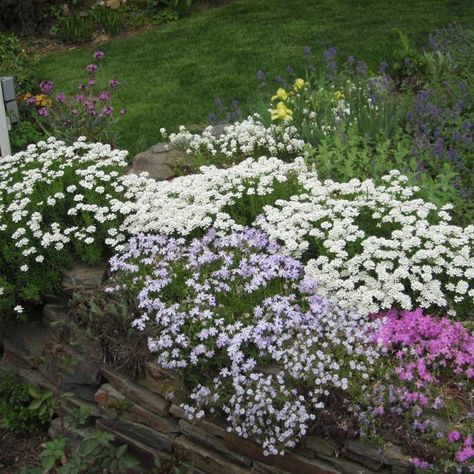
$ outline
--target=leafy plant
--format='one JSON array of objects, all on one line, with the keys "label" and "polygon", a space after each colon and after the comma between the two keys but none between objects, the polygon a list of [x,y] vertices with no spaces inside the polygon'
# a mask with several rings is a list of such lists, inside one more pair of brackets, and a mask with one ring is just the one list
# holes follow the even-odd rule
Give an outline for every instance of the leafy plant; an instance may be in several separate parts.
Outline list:
[{"label": "leafy plant", "polygon": [[38,142],[44,138],[44,134],[36,128],[32,122],[28,120],[21,120],[12,126],[12,130],[10,132],[10,140],[13,152],[15,153],[25,149],[27,145]]},{"label": "leafy plant", "polygon": [[113,10],[109,8],[102,6],[96,6],[92,11],[90,15],[91,16],[91,20],[96,30],[105,32],[113,36],[117,35],[124,31],[125,27],[125,20],[123,14],[119,11]]},{"label": "leafy plant", "polygon": [[91,41],[95,31],[95,25],[90,16],[71,15],[63,17],[53,25],[50,31],[52,35],[65,44],[71,44]]},{"label": "leafy plant", "polygon": [[17,433],[30,433],[44,428],[51,421],[54,411],[54,395],[52,391],[41,390],[35,387],[26,385],[13,373],[8,373],[0,382],[0,426],[8,429]]},{"label": "leafy plant", "polygon": [[114,145],[118,139],[116,125],[118,120],[126,114],[127,110],[122,107],[118,112],[111,103],[113,96],[119,86],[119,81],[115,79],[105,80],[100,73],[100,62],[106,54],[97,49],[93,54],[94,61],[86,66],[87,77],[78,85],[80,93],[73,96],[67,96],[62,92],[53,95],[54,85],[49,81],[42,81],[39,85],[40,93],[35,95],[28,93],[21,97],[21,104],[22,108],[42,131],[47,135],[62,139],[68,142],[72,142],[81,136],[85,136],[92,141],[100,141]]},{"label": "leafy plant", "polygon": [[17,37],[13,34],[0,33],[0,76],[13,76],[15,81],[16,88],[16,92],[20,94],[29,90],[33,87],[37,80],[37,61],[35,57],[27,54],[21,45]]},{"label": "leafy plant", "polygon": [[412,48],[409,38],[402,30],[395,28],[394,31],[398,34],[400,47],[394,50],[392,54],[391,71],[392,75],[397,81],[400,87],[420,88],[425,80],[426,65],[424,56],[419,52]]},{"label": "leafy plant", "polygon": [[138,461],[128,452],[126,443],[116,448],[114,444],[115,439],[113,435],[101,431],[95,430],[85,436],[77,447],[72,446],[71,441],[64,437],[60,436],[44,444],[44,448],[40,455],[41,463],[41,468],[30,467],[22,469],[21,474],[43,474],[52,472],[59,474],[82,474],[95,473],[100,474],[104,472],[111,473],[125,473],[139,465]]}]

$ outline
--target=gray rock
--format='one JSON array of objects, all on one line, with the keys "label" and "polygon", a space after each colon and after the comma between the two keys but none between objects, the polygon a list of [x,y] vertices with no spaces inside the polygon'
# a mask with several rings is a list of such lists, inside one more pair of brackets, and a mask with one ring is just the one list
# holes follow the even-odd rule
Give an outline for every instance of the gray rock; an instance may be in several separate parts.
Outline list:
[{"label": "gray rock", "polygon": [[235,463],[240,465],[250,467],[252,460],[246,456],[233,451],[227,448],[223,442],[222,438],[211,433],[210,433],[201,427],[184,420],[180,420],[179,425],[182,434],[186,435],[190,439],[219,452],[223,456]]},{"label": "gray rock", "polygon": [[72,441],[73,445],[78,445],[85,437],[89,435],[94,431],[94,427],[80,428],[73,427],[64,422],[64,426],[61,426],[61,421],[59,417],[52,421],[48,430],[48,434],[50,438],[54,438],[58,436],[62,436],[66,437]]},{"label": "gray rock", "polygon": [[331,462],[331,463],[340,473],[345,474],[389,474],[390,471],[386,470],[381,471],[377,469],[373,470],[365,466],[352,461],[351,460],[341,456],[335,457],[328,457],[321,455],[320,457]]},{"label": "gray rock", "polygon": [[114,434],[118,434],[141,443],[159,451],[171,453],[173,442],[176,437],[176,434],[167,434],[161,433],[153,429],[138,423],[117,419],[102,418],[97,420],[96,425],[98,427]]},{"label": "gray rock", "polygon": [[330,438],[324,438],[316,436],[311,435],[304,438],[304,445],[309,449],[313,451],[317,454],[322,454],[328,456],[332,456],[337,453],[341,445],[336,441]]},{"label": "gray rock", "polygon": [[396,446],[390,445],[384,446],[383,455],[383,463],[388,465],[393,466],[404,468],[408,468],[412,465],[410,461],[411,457],[402,453],[400,448]]},{"label": "gray rock", "polygon": [[159,395],[152,392],[144,387],[137,384],[114,371],[102,366],[101,371],[103,375],[114,388],[128,399],[148,410],[159,415],[166,415],[168,414],[171,403]]},{"label": "gray rock", "polygon": [[251,470],[235,464],[228,459],[220,455],[214,451],[197,443],[194,442],[182,434],[174,441],[173,448],[175,453],[181,458],[190,461],[194,467],[202,471],[207,474],[247,474],[251,472]]},{"label": "gray rock", "polygon": [[67,311],[67,306],[54,304],[46,304],[43,309],[42,314],[44,322],[51,326],[55,326],[60,323],[68,320]]},{"label": "gray rock", "polygon": [[[123,418],[129,421],[143,424],[163,433],[178,433],[179,429],[178,422],[174,417],[157,415],[134,403],[129,401],[120,393],[109,384],[103,384],[95,395],[95,399],[98,404],[108,410],[112,410],[114,413],[118,411],[122,413]],[[126,406],[125,410],[122,409]]]},{"label": "gray rock", "polygon": [[157,181],[169,179],[176,175],[176,168],[187,160],[186,153],[175,148],[167,144],[160,143],[150,148],[150,149],[138,154],[134,157],[131,169],[129,170],[129,174],[139,174],[143,172],[147,172],[150,178],[157,180]]},{"label": "gray rock", "polygon": [[104,278],[106,269],[106,263],[103,262],[94,266],[90,266],[80,263],[73,264],[72,268],[67,270],[63,271],[62,286],[64,291],[68,294],[77,290],[84,289],[95,289],[100,287]]},{"label": "gray rock", "polygon": [[[348,440],[345,445],[345,454],[349,457],[351,457],[359,462],[363,463],[369,467],[375,469],[383,464],[383,449],[370,441],[363,439],[359,439],[355,440]],[[357,456],[351,456],[351,454],[355,454]]]},{"label": "gray rock", "polygon": [[97,420],[96,427],[101,430],[106,431],[114,435],[117,441],[128,444],[128,451],[135,455],[141,462],[143,466],[153,470],[155,464],[155,458],[159,456],[164,457],[168,456],[168,453],[165,453],[139,441],[119,431],[115,430],[113,426],[106,423],[102,420]]}]

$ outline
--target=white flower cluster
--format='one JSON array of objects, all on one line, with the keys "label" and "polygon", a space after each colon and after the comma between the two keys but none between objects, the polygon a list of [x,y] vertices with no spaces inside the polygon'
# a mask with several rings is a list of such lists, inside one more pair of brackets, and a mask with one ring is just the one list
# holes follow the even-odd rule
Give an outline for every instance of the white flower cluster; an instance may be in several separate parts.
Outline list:
[{"label": "white flower cluster", "polygon": [[[243,229],[236,213],[239,205],[248,213],[255,206],[256,222],[243,222],[247,225],[255,224],[281,243],[288,254],[309,259],[305,270],[318,281],[318,292],[343,307],[354,308],[365,314],[396,306],[406,309],[417,307],[452,310],[459,304],[473,301],[474,260],[472,254],[474,226],[463,228],[450,224],[449,205],[441,209],[416,197],[416,188],[406,187],[406,178],[395,171],[384,178],[386,184],[378,187],[370,180],[362,182],[355,179],[347,183],[321,182],[315,172],[309,170],[301,157],[289,164],[274,158],[248,159],[230,168],[203,167],[200,174],[180,177],[168,182],[154,183],[144,177],[124,177],[123,182],[131,194],[138,196],[137,201],[124,203],[122,213],[127,215],[118,235],[154,232],[169,235],[189,235],[196,229],[207,229],[212,226],[220,233]],[[290,181],[295,188],[289,195],[282,196],[274,192],[279,183],[285,183],[286,192],[291,188]],[[109,245],[117,245],[120,241],[111,235]]]},{"label": "white flower cluster", "polygon": [[296,127],[287,124],[264,126],[259,115],[255,114],[242,121],[225,126],[223,133],[217,135],[213,126],[209,126],[200,134],[191,134],[184,126],[180,127],[178,133],[170,134],[169,139],[172,144],[185,150],[189,154],[195,154],[199,152],[214,155],[220,155],[232,159],[238,156],[254,156],[260,154],[281,155],[293,155],[301,154],[305,146],[304,141],[300,138]]},{"label": "white flower cluster", "polygon": [[257,219],[257,226],[265,230],[271,237],[279,240],[292,255],[307,255],[306,273],[318,282],[318,292],[345,308],[355,308],[364,315],[395,307],[410,309],[417,307],[446,310],[454,315],[457,304],[470,303],[474,300],[474,257],[472,251],[474,239],[474,225],[463,228],[450,224],[449,204],[438,210],[435,205],[413,197],[418,189],[405,186],[407,178],[395,170],[388,175],[383,177],[386,185],[376,186],[372,180],[361,181],[354,179],[347,183],[321,182],[315,177],[309,178],[304,185],[307,192],[265,207],[264,211]]},{"label": "white flower cluster", "polygon": [[[212,166],[201,168],[201,173],[176,178],[170,181],[155,182],[143,176],[130,175],[122,177],[121,182],[127,189],[126,198],[133,196],[136,200],[116,204],[123,214],[127,214],[122,225],[120,234],[158,233],[168,235],[189,235],[196,229],[207,229],[212,226],[222,233],[232,230],[240,230],[243,226],[236,223],[224,209],[243,198],[258,198],[272,193],[276,183],[287,183],[306,176],[308,172],[303,159],[297,158],[290,164],[275,158],[262,157],[256,160],[248,159],[228,169],[222,169]],[[107,242],[113,247],[123,242],[111,235]]]},{"label": "white flower cluster", "polygon": [[[104,222],[115,221],[117,214],[112,208],[112,204],[123,188],[117,178],[127,165],[127,151],[114,150],[108,145],[86,143],[83,137],[71,146],[66,146],[64,142],[52,138],[34,145],[29,145],[26,150],[0,160],[0,229],[4,243],[1,253],[15,252],[15,263],[21,272],[27,272],[31,266],[44,263],[46,252],[61,251],[71,241],[80,242],[87,245],[93,243],[98,236],[98,226]],[[58,213],[64,217],[55,222],[53,217]],[[8,250],[6,246],[11,246],[13,250]]]}]

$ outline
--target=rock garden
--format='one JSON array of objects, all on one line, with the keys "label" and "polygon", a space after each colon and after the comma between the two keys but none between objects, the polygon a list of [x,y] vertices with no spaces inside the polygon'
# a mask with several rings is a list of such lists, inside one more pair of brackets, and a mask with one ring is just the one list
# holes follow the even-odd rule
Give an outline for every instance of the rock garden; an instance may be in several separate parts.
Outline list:
[{"label": "rock garden", "polygon": [[474,283],[474,141],[474,33],[455,22],[434,31],[420,49],[411,48],[408,37],[400,32],[401,48],[374,70],[360,57],[341,57],[333,46],[316,56],[308,45],[301,53],[305,67],[285,70],[274,82],[263,69],[256,72],[264,106],[242,119],[236,101],[228,107],[217,98],[209,127],[183,126],[171,131],[156,124],[156,145],[133,156],[118,146],[117,124],[128,112],[117,104],[123,82],[100,74],[108,54],[95,47],[84,68],[84,79],[75,93],[64,92],[48,79],[19,95],[18,103],[41,137],[0,160],[0,320],[1,326],[0,397],[0,472],[43,473],[176,473],[345,474],[474,473]]}]

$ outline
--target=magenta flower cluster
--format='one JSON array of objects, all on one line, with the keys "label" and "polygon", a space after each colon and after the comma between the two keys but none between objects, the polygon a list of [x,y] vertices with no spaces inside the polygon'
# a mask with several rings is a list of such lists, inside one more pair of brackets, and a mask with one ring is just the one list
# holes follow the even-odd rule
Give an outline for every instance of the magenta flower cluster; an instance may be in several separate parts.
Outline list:
[{"label": "magenta flower cluster", "polygon": [[375,336],[378,342],[387,349],[393,351],[398,364],[395,370],[400,380],[414,382],[416,386],[421,387],[428,383],[434,382],[447,370],[452,373],[465,376],[469,379],[474,378],[474,336],[468,333],[460,322],[454,322],[446,318],[437,318],[425,315],[421,309],[410,311],[399,311],[394,309],[386,312],[386,321],[379,333]]}]

